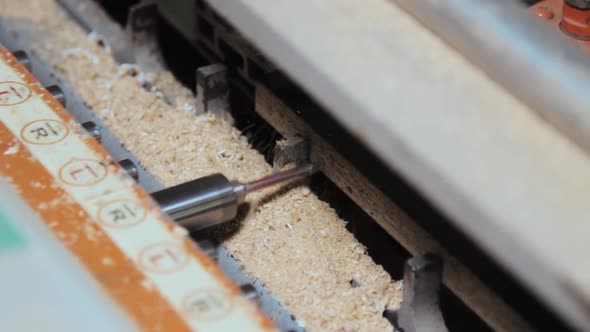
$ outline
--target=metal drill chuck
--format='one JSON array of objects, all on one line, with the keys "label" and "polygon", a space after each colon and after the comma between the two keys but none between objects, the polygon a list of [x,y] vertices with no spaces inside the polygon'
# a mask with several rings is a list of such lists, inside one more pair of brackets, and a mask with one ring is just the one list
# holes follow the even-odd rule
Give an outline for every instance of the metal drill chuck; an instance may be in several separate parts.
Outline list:
[{"label": "metal drill chuck", "polygon": [[197,179],[183,184],[152,193],[152,197],[158,202],[163,212],[178,223],[191,230],[198,230],[232,220],[236,217],[239,205],[243,202],[247,193],[257,191],[290,180],[312,175],[318,170],[311,165],[299,167],[279,172],[245,184],[231,181],[221,174],[216,174]]},{"label": "metal drill chuck", "polygon": [[161,207],[163,212],[181,225],[191,230],[198,230],[225,222],[233,219],[237,214],[239,205],[244,201],[245,193],[243,185],[234,183],[221,174],[214,174],[153,193],[152,197],[158,202]]}]

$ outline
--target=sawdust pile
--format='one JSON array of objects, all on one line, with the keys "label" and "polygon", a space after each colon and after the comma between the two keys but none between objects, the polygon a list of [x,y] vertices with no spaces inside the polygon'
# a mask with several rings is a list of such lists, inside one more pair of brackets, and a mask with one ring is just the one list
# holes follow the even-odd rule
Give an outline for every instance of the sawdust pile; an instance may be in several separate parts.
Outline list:
[{"label": "sawdust pile", "polygon": [[[191,92],[180,86],[168,72],[157,75],[145,75],[130,66],[119,66],[102,46],[87,34],[51,0],[23,1],[0,0],[2,24],[18,31],[31,40],[31,48],[74,88],[85,103],[100,116],[128,150],[135,154],[146,168],[167,186],[173,185],[216,172],[221,172],[232,178],[244,181],[253,179],[271,172],[271,168],[260,154],[250,147],[246,139],[228,123],[210,116],[194,116],[195,102]],[[225,242],[226,247],[245,267],[246,272],[253,278],[261,280],[268,290],[280,299],[308,329],[319,331],[391,331],[391,325],[381,316],[385,307],[398,307],[401,296],[399,283],[391,280],[390,276],[367,255],[364,248],[345,228],[345,224],[326,203],[322,202],[304,186],[289,189],[270,200],[262,200],[260,195],[253,197],[251,210],[235,234]],[[147,92],[141,85],[147,81],[156,87],[165,85],[165,91],[174,91],[176,106],[170,106],[156,89]],[[353,279],[359,283],[360,287],[350,287]]]}]

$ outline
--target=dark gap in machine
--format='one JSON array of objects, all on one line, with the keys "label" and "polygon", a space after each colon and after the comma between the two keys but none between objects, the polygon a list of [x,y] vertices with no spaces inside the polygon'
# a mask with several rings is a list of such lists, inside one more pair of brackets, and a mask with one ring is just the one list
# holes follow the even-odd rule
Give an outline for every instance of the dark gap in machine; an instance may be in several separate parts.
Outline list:
[{"label": "dark gap in machine", "polygon": [[184,38],[164,19],[159,19],[159,43],[161,52],[164,58],[164,61],[169,70],[174,73],[175,77],[184,85],[195,93],[196,79],[196,69],[203,66],[210,64],[208,60],[198,52],[196,52]]},{"label": "dark gap in machine", "polygon": [[338,216],[346,222],[346,228],[367,248],[367,252],[376,263],[382,266],[394,279],[399,280],[403,278],[403,267],[405,260],[410,257],[409,253],[377,224],[374,220],[359,207],[352,200],[324,175],[320,173],[313,176],[309,184],[310,188],[321,200],[329,203],[331,207],[335,210]]},{"label": "dark gap in machine", "polygon": [[266,122],[255,112],[252,100],[238,89],[233,89],[230,93],[231,106],[234,119],[234,126],[241,131],[243,135],[247,138],[251,146],[262,154],[267,162],[272,166],[275,146],[277,141],[283,138],[275,129]]},{"label": "dark gap in machine", "polygon": [[242,55],[232,47],[225,41],[219,37],[218,41],[219,47],[223,54],[226,65],[229,67],[236,69],[244,69],[244,60]]},{"label": "dark gap in machine", "polygon": [[203,10],[207,8],[207,6],[204,1],[205,0],[195,0],[196,6],[199,9]]},{"label": "dark gap in machine", "polygon": [[215,42],[215,35],[214,30],[212,24],[208,22],[206,18],[201,18],[196,22],[198,22],[198,26],[197,27],[200,34],[206,39],[210,42],[213,43]]},{"label": "dark gap in machine", "polygon": [[124,27],[127,20],[128,11],[129,7],[139,3],[141,0],[96,0],[105,10],[109,14],[112,19]]},{"label": "dark gap in machine", "polygon": [[522,3],[527,6],[531,6],[537,3],[543,1],[541,0],[518,0]]},{"label": "dark gap in machine", "polygon": [[247,74],[253,79],[259,81],[263,79],[265,74],[263,69],[254,61],[247,59]]}]

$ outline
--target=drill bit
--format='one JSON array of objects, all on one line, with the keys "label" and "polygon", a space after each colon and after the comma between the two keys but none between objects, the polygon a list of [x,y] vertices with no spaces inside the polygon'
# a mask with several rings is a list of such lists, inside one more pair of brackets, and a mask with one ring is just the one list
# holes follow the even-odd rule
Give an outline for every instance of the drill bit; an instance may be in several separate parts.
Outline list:
[{"label": "drill bit", "polygon": [[318,169],[311,164],[275,173],[257,180],[245,183],[231,181],[221,174],[215,174],[198,179],[153,193],[152,197],[158,202],[163,212],[180,224],[192,230],[198,230],[232,220],[237,214],[239,205],[243,203],[247,194],[284,182],[313,175]]}]

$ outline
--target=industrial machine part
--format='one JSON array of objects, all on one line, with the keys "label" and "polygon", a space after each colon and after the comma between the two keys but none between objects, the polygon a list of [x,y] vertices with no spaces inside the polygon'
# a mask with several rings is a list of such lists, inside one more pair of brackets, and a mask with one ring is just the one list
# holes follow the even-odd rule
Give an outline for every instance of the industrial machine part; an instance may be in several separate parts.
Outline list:
[{"label": "industrial machine part", "polygon": [[[590,297],[587,282],[587,267],[580,264],[587,241],[584,235],[589,230],[584,189],[590,180],[587,153],[590,140],[587,111],[587,88],[590,84],[589,60],[566,40],[533,18],[522,5],[514,1],[387,1],[371,0],[358,7],[354,1],[338,2],[337,8],[314,1],[295,2],[256,1],[210,2],[211,6],[308,93],[369,150],[446,215],[465,234],[570,323],[581,329],[590,325],[583,298]],[[380,224],[415,253],[425,250],[402,228],[384,218]],[[472,294],[453,277],[442,279],[468,302]],[[423,222],[422,228],[436,227]],[[486,316],[491,312],[483,309],[481,315]],[[299,24],[300,17],[305,17],[305,24]]]},{"label": "industrial machine part", "polygon": [[317,170],[311,164],[275,173],[266,177],[244,184],[228,180],[223,174],[215,174],[201,178],[179,185],[167,188],[151,194],[163,211],[174,220],[183,226],[195,231],[233,220],[237,215],[239,205],[243,203],[247,194],[290,180],[312,175]]},{"label": "industrial machine part", "polygon": [[17,61],[30,71],[32,70],[32,64],[30,59],[28,55],[25,51],[21,50],[16,50],[18,51],[14,51],[13,54]]},{"label": "industrial machine part", "polygon": [[64,93],[62,89],[57,85],[50,85],[52,86],[47,86],[46,89],[63,107],[67,107],[66,102],[66,98]]},{"label": "industrial machine part", "polygon": [[[138,180],[139,176],[139,172],[137,166],[129,159],[125,159],[118,161],[119,166],[121,166],[124,171],[132,178],[136,180]],[[93,128],[85,128],[92,137],[96,139],[95,135],[91,132]]]},{"label": "industrial machine part", "polygon": [[238,206],[242,203],[245,197],[245,193],[242,185],[236,185],[221,174],[215,174],[207,177],[194,180],[190,182],[166,189],[152,194],[152,196],[162,208],[162,210],[178,223],[193,230],[197,230],[231,220],[236,216],[238,210]]},{"label": "industrial machine part", "polygon": [[400,330],[408,332],[431,331],[445,332],[448,331],[445,325],[439,304],[439,296],[442,274],[442,267],[441,260],[437,257],[433,255],[424,255],[408,260],[404,268],[404,278],[405,288],[403,305],[397,313]]},{"label": "industrial machine part", "polygon": [[198,112],[204,113],[209,112],[218,116],[227,118],[227,120],[231,120],[231,118],[226,116],[229,112],[229,80],[227,68],[223,65],[219,64],[213,64],[207,66],[201,67],[196,70],[196,85],[197,105]]},{"label": "industrial machine part", "polygon": [[101,140],[101,134],[100,127],[95,123],[91,121],[88,121],[81,124],[81,126],[87,131],[89,135],[95,139],[100,142]]},{"label": "industrial machine part", "polygon": [[[590,166],[587,161],[589,131],[585,104],[588,81],[588,60],[558,34],[574,39],[579,46],[587,45],[587,1],[541,1],[530,10],[562,31],[557,33],[536,22],[516,2],[368,0],[361,5],[349,0],[328,4],[315,1],[171,1],[143,2],[131,6],[126,31],[105,23],[110,21],[95,2],[61,0],[71,13],[91,31],[100,32],[121,62],[137,62],[148,70],[157,68],[161,53],[155,48],[159,14],[210,63],[196,72],[199,109],[225,118],[230,110],[228,103],[240,93],[251,100],[255,110],[286,139],[285,149],[302,139],[311,146],[305,148],[326,176],[410,253],[437,252],[442,262],[417,257],[405,270],[407,291],[399,327],[410,330],[432,321],[431,327],[444,326],[435,296],[439,280],[488,325],[497,330],[527,330],[530,324],[541,325],[504,285],[497,286],[505,280],[516,282],[529,301],[563,320],[570,327],[582,329],[588,326],[587,266],[583,264],[587,233],[585,191],[590,181]],[[154,193],[166,213],[188,225],[207,226],[234,216],[243,190],[222,176],[217,175]],[[423,219],[411,207],[420,203],[397,201],[396,188],[410,186],[412,196],[427,200],[428,208],[445,214]],[[84,125],[97,139],[102,134],[95,126]],[[140,179],[149,178],[149,173],[139,167]],[[427,312],[424,320],[416,321],[417,314]],[[209,249],[216,257],[225,256]],[[432,281],[425,284],[420,275]],[[256,292],[245,289],[252,298]]]},{"label": "industrial machine part", "polygon": [[406,332],[418,332],[422,331],[443,332],[449,331],[445,325],[439,302],[439,296],[442,274],[442,262],[440,258],[432,254],[427,254],[414,257],[407,261],[404,267],[404,299],[400,309],[394,312],[387,311],[385,314],[395,325],[398,330]]}]

